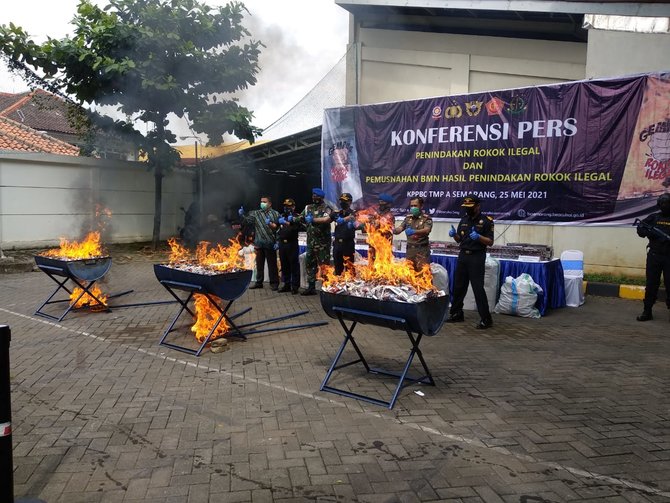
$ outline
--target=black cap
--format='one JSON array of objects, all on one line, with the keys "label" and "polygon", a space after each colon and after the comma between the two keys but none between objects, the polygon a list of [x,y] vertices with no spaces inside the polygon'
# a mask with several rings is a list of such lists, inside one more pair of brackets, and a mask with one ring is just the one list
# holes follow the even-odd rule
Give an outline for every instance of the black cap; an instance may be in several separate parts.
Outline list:
[{"label": "black cap", "polygon": [[342,193],[339,198],[340,201],[344,201],[351,202],[353,201],[353,198],[351,194],[347,193]]},{"label": "black cap", "polygon": [[481,202],[480,201],[479,197],[475,194],[470,194],[464,198],[462,203],[461,206],[466,208],[473,207]]},{"label": "black cap", "polygon": [[291,198],[286,198],[283,202],[283,206],[295,206],[295,201]]}]

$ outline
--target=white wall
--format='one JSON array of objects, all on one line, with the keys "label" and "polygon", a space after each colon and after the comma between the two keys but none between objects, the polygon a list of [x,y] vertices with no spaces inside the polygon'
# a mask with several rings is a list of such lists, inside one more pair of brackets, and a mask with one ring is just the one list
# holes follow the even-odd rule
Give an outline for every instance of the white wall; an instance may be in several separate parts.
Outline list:
[{"label": "white wall", "polygon": [[[487,90],[500,89],[583,79],[585,75],[586,44],[567,42],[555,42],[497,37],[477,37],[462,35],[371,29],[360,29],[358,33],[359,54],[358,73],[359,77],[358,104],[363,104],[468,93]],[[347,104],[356,104],[355,88],[347,97]]]},{"label": "white wall", "polygon": [[[153,228],[154,178],[143,163],[105,160],[81,157],[35,154],[2,153],[0,157],[0,240],[3,249],[54,246],[63,237],[70,240],[78,239],[93,229],[96,203],[111,211],[111,218],[102,218],[109,224],[102,234],[105,242],[134,242],[151,240]],[[168,174],[163,181],[161,239],[177,234],[177,226],[183,224],[183,214],[179,208],[188,206],[193,198],[192,172],[184,170]]]},{"label": "white wall", "polygon": [[622,75],[666,70],[670,70],[670,34],[648,34],[610,31],[591,29],[589,33],[588,54],[586,68],[586,74],[587,78],[606,77],[614,77]]}]

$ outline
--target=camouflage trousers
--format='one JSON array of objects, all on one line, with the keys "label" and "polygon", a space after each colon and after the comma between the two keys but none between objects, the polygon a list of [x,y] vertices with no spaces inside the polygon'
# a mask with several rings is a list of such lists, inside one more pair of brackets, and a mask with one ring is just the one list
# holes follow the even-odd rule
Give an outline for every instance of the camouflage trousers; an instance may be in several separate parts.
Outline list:
[{"label": "camouflage trousers", "polygon": [[331,254],[330,253],[330,243],[326,246],[320,246],[316,247],[308,246],[306,250],[305,265],[306,274],[308,283],[315,283],[318,269],[319,266],[324,265],[330,265]]},{"label": "camouflage trousers", "polygon": [[406,259],[412,262],[416,271],[420,271],[424,264],[430,264],[430,249],[428,245],[424,246],[408,246],[406,253]]}]

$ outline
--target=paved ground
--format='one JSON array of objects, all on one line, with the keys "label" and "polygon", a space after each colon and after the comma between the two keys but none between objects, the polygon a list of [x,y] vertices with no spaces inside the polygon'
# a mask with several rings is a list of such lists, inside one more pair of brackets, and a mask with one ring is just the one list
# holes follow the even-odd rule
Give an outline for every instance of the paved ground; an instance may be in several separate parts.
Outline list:
[{"label": "paved ground", "polygon": [[[670,501],[670,325],[665,307],[659,305],[654,322],[635,322],[642,303],[618,298],[590,297],[582,308],[553,311],[539,321],[495,315],[493,330],[474,331],[475,314],[470,312],[466,324],[445,325],[437,336],[424,339],[421,345],[437,386],[409,386],[392,410],[318,390],[344,334],[338,323],[325,317],[318,298],[277,294],[267,289],[248,291],[233,308],[254,307],[242,319],[249,322],[304,309],[311,311],[299,321],[329,320],[328,326],[297,331],[271,332],[231,343],[231,350],[194,357],[156,344],[178,306],[173,304],[117,309],[110,313],[77,312],[57,324],[32,314],[56,285],[41,271],[0,276],[0,321],[12,328],[11,357],[15,495],[62,503],[154,501],[158,502],[301,501],[328,502],[458,501],[469,502]],[[117,258],[104,286],[109,293],[132,289],[134,293],[114,300],[116,304],[170,299],[153,274],[150,258]],[[382,367],[400,369],[409,349],[405,334],[371,326],[359,326],[354,333],[369,361]],[[331,384],[368,395],[389,398],[394,381],[364,373],[359,365],[342,369]],[[173,340],[186,344],[193,340],[184,332]]]}]

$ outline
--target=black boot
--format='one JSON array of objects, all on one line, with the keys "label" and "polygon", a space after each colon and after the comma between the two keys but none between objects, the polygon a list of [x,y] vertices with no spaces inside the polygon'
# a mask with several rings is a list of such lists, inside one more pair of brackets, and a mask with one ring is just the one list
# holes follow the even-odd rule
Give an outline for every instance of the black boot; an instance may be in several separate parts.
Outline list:
[{"label": "black boot", "polygon": [[493,323],[492,319],[493,318],[489,317],[485,319],[481,319],[479,323],[474,327],[477,329],[487,329],[491,327],[492,327]]},{"label": "black boot", "polygon": [[249,287],[249,289],[261,289],[263,288],[263,284],[261,283],[255,283],[255,284]]},{"label": "black boot", "polygon": [[450,315],[446,320],[447,323],[451,323],[464,322],[464,314],[461,310],[460,312],[452,313]]},{"label": "black boot", "polygon": [[653,318],[651,310],[647,310],[645,309],[641,315],[637,316],[636,320],[642,322],[646,321],[653,320]]},{"label": "black boot", "polygon": [[308,284],[308,288],[304,290],[301,294],[301,295],[305,296],[312,295],[316,295],[315,282],[309,282]]},{"label": "black boot", "polygon": [[278,290],[279,293],[286,293],[291,291],[291,287],[286,282],[283,287]]}]

